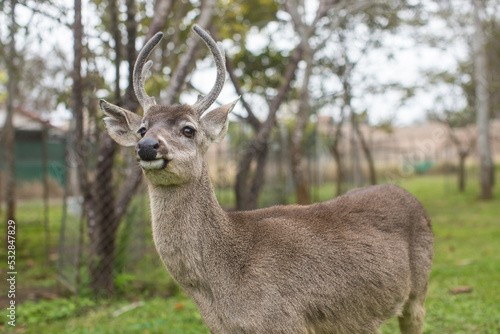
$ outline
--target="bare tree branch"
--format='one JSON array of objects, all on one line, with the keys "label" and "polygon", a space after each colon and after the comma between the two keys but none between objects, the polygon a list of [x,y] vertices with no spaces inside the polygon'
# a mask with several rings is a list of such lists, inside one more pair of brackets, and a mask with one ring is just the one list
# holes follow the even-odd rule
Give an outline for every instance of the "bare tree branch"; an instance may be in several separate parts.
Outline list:
[{"label": "bare tree branch", "polygon": [[153,16],[146,35],[146,40],[151,39],[156,33],[161,31],[165,27],[167,20],[168,16],[170,13],[176,0],[157,0],[155,7]]},{"label": "bare tree branch", "polygon": [[[33,7],[33,6],[28,4],[24,1],[18,1],[18,5],[19,4],[27,8],[32,11],[32,12],[43,16],[58,23],[67,27],[71,29],[72,27],[72,23],[66,22],[65,22],[60,18],[66,16],[66,13],[70,10],[67,8],[60,8],[60,6],[52,3],[50,3],[52,7],[53,8],[57,9],[59,13],[57,14],[51,14],[37,7]],[[37,3],[35,0],[35,4]]]},{"label": "bare tree branch", "polygon": [[[174,103],[183,85],[184,84],[190,68],[195,59],[195,54],[199,45],[200,45],[201,39],[197,36],[191,35],[187,42],[188,46],[187,51],[183,54],[175,71],[172,76],[171,81],[166,92],[166,97],[163,102],[168,105],[170,105]],[[196,23],[204,29],[206,29],[210,25],[217,0],[207,0],[202,2],[201,12]]]},{"label": "bare tree branch", "polygon": [[260,127],[262,123],[258,120],[253,111],[252,108],[245,99],[243,91],[242,91],[237,78],[234,72],[234,68],[229,58],[226,58],[226,66],[228,74],[237,94],[241,97],[240,100],[242,102],[243,106],[247,112],[248,115],[246,119],[254,129],[257,132]]}]

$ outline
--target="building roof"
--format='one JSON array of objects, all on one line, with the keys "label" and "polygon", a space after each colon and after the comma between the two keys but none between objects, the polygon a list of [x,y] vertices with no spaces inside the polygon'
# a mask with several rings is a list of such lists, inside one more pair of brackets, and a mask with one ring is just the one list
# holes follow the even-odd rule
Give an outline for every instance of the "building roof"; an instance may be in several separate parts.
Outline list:
[{"label": "building roof", "polygon": [[[64,130],[51,124],[48,120],[44,119],[40,114],[22,107],[14,107],[13,124],[16,130],[32,131],[41,131],[44,125],[49,127],[50,129],[60,133],[65,132]],[[7,113],[5,106],[1,106],[4,108],[0,108],[0,125],[3,127],[6,121]]]}]

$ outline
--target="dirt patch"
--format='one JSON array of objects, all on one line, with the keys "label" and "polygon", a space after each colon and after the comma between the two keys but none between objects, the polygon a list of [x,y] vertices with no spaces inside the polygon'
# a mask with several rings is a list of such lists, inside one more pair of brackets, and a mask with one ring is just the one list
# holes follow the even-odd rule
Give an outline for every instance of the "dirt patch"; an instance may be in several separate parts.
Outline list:
[{"label": "dirt patch", "polygon": [[[50,300],[68,296],[67,293],[57,288],[31,288],[17,287],[15,295],[16,306],[28,300],[36,301],[43,300]],[[0,296],[0,309],[3,309],[9,306],[10,300],[5,293]]]}]

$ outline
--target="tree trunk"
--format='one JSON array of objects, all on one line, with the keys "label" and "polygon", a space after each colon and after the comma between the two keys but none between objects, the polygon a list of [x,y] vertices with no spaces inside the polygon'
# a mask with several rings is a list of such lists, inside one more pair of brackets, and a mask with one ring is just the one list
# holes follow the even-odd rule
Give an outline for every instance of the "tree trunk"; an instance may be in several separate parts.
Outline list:
[{"label": "tree trunk", "polygon": [[[127,12],[127,18],[126,25],[127,37],[126,54],[128,66],[128,86],[123,97],[122,102],[123,108],[133,112],[136,112],[139,106],[133,87],[133,73],[135,62],[137,55],[136,47],[135,47],[137,36],[137,23],[135,18],[136,14],[136,7],[135,0],[126,0]],[[148,37],[151,38],[152,36]]]},{"label": "tree trunk", "polygon": [[459,192],[464,192],[465,188],[465,161],[467,157],[467,153],[461,152],[459,152],[459,158],[458,177],[458,188]]},{"label": "tree trunk", "polygon": [[[187,40],[188,48],[186,51],[181,57],[177,67],[171,78],[170,82],[165,94],[166,96],[164,103],[168,105],[174,104],[185,82],[190,69],[192,68],[196,59],[196,52],[202,40],[197,36],[192,36]],[[197,20],[197,24],[206,30],[210,26],[217,1],[215,0],[206,0],[202,2],[201,12]]]},{"label": "tree trunk", "polygon": [[493,197],[492,188],[493,163],[490,146],[489,123],[489,109],[490,111],[489,101],[488,82],[487,77],[488,73],[486,57],[485,42],[485,38],[479,11],[480,11],[479,5],[483,11],[484,4],[480,1],[472,0],[474,11],[474,23],[475,27],[474,42],[474,48],[475,54],[474,61],[474,65],[476,84],[476,103],[478,131],[478,148],[480,168],[480,182],[481,190],[480,199],[490,199]]},{"label": "tree trunk", "polygon": [[95,176],[92,186],[92,191],[93,197],[92,206],[86,207],[89,213],[87,223],[87,227],[93,253],[93,257],[90,261],[91,286],[96,294],[112,294],[114,290],[113,270],[114,254],[114,248],[118,223],[115,210],[115,203],[112,174],[114,157],[117,147],[116,143],[110,138],[108,134],[103,132],[100,137],[99,143]]},{"label": "tree trunk", "polygon": [[14,148],[15,144],[15,131],[13,123],[14,107],[14,101],[16,93],[17,83],[14,60],[16,59],[15,40],[15,35],[17,29],[15,11],[17,0],[11,0],[11,10],[10,15],[11,19],[9,49],[9,57],[6,59],[8,75],[7,94],[7,114],[4,126],[5,146],[6,170],[6,186],[5,190],[6,206],[6,221],[11,220],[15,220],[16,198],[15,159],[15,152]]},{"label": "tree trunk", "polygon": [[49,264],[50,260],[50,249],[51,239],[50,235],[49,212],[49,185],[48,162],[48,124],[44,122],[42,130],[42,141],[41,143],[42,147],[41,151],[42,155],[42,169],[43,191],[44,215],[44,230],[45,236],[46,258],[46,263]]},{"label": "tree trunk", "polygon": [[[162,30],[166,26],[167,19],[176,0],[158,0],[155,5],[154,14],[149,25],[146,37],[146,40],[148,40],[154,36],[158,32]],[[131,0],[126,0],[129,1]]]},{"label": "tree trunk", "polygon": [[83,240],[83,218],[86,215],[88,221],[93,221],[93,213],[88,210],[89,207],[93,207],[93,199],[87,176],[87,139],[84,133],[83,106],[84,108],[83,93],[84,85],[81,73],[81,64],[83,56],[83,46],[82,5],[81,0],[74,0],[74,9],[75,15],[73,28],[74,40],[74,53],[73,72],[72,103],[73,115],[75,122],[74,137],[73,142],[76,162],[77,180],[77,188],[76,193],[83,197],[83,207],[84,209],[80,218],[79,231],[80,231],[78,244],[77,261],[78,270],[76,280],[77,287],[80,287],[80,273],[79,269],[81,262],[81,247]]},{"label": "tree trunk", "polygon": [[119,27],[119,15],[117,5],[117,0],[109,0],[109,8],[111,19],[111,25],[113,28],[112,34],[115,44],[114,48],[115,56],[115,77],[116,79],[114,83],[115,84],[114,91],[115,94],[114,99],[115,104],[119,105],[121,97],[120,84],[119,86],[121,75],[120,71],[121,53],[122,48],[121,37],[121,33]]},{"label": "tree trunk", "polygon": [[[265,167],[267,159],[268,147],[268,143],[266,142],[252,148],[253,152],[252,154],[245,154],[243,159],[240,162],[238,170],[239,172],[236,177],[236,182],[235,189],[240,189],[243,191],[236,191],[236,195],[237,207],[238,210],[252,210],[257,208],[260,191],[263,185],[265,178]],[[256,162],[256,166],[253,174],[250,178],[250,165],[254,159]],[[242,189],[244,185],[249,188]],[[249,185],[246,180],[250,179]]]},{"label": "tree trunk", "polygon": [[336,186],[336,196],[340,196],[343,192],[342,188],[342,184],[344,183],[345,176],[339,145],[341,137],[341,130],[343,125],[344,119],[344,110],[342,110],[341,118],[339,122],[335,128],[334,138],[332,144],[329,146],[329,150],[332,155],[333,156],[337,166],[336,177],[337,181]]},{"label": "tree trunk", "polygon": [[341,156],[338,146],[339,145],[334,145],[329,148],[331,153],[333,156],[337,166],[336,177],[336,196],[338,196],[342,195],[342,185],[344,182],[344,174]]},{"label": "tree trunk", "polygon": [[359,125],[356,119],[355,120],[355,115],[353,115],[353,123],[354,129],[360,141],[361,146],[369,167],[369,175],[370,183],[371,185],[375,185],[377,184],[376,173],[374,162],[371,152],[370,148],[364,137],[364,136],[359,127]]},{"label": "tree trunk", "polygon": [[81,12],[81,0],[74,0],[75,19],[73,27],[74,39],[74,51],[73,74],[72,106],[75,122],[74,140],[78,179],[78,193],[84,195],[85,200],[88,196],[86,169],[86,163],[85,159],[86,151],[83,124],[83,82],[81,74],[82,48],[83,30]]},{"label": "tree trunk", "polygon": [[[117,233],[121,219],[125,213],[132,197],[140,183],[142,174],[139,168],[132,168],[119,194],[118,200],[116,200],[113,188],[113,172],[114,159],[118,146],[105,131],[100,135],[95,176],[92,186],[93,199],[87,207],[87,225],[94,255],[89,264],[91,277],[91,286],[95,293],[109,295],[114,292],[114,283],[113,270],[115,255],[115,246]],[[135,19],[136,9],[134,0],[127,0],[127,32],[128,36],[127,47],[127,58],[129,65],[129,85],[124,96],[121,97],[118,83],[115,87],[115,103],[128,110],[135,111],[138,106],[133,90],[133,68],[136,56],[135,46],[137,31]],[[115,41],[115,67],[120,67],[122,42],[118,24],[115,24],[113,34]],[[116,7],[111,13],[113,22],[118,23],[118,10]],[[116,68],[117,82],[119,81],[120,70]]]},{"label": "tree trunk", "polygon": [[299,109],[297,113],[297,117],[291,140],[290,159],[293,180],[295,186],[297,203],[304,205],[311,203],[309,181],[306,174],[303,170],[303,142],[304,132],[307,125],[310,113],[309,100],[309,83],[312,70],[312,53],[309,49],[304,58],[306,63],[306,67],[302,84],[299,96]]},{"label": "tree trunk", "polygon": [[[132,198],[142,179],[142,173],[140,168],[131,168],[129,175],[119,194],[118,199],[114,197],[112,176],[113,162],[117,149],[117,144],[111,139],[107,133],[103,133],[99,141],[96,175],[93,185],[93,196],[92,205],[88,206],[88,230],[95,256],[90,266],[92,290],[100,294],[111,294],[114,290],[113,270],[115,255],[116,236],[120,222]],[[129,85],[123,97],[118,99],[123,108],[134,111],[139,107],[133,89],[133,68],[136,56],[135,46],[137,31],[135,19],[136,9],[134,0],[127,0],[127,31],[128,35],[127,50],[127,59],[129,63]],[[185,81],[190,68],[194,61],[196,46],[191,46],[174,73],[175,85],[169,87],[167,104],[172,104]],[[198,23],[204,26],[208,25],[212,16],[215,2],[211,0],[203,4]],[[162,10],[161,16],[166,18],[171,7],[156,6]],[[154,28],[149,30],[153,34],[157,28],[163,25],[156,19]],[[116,47],[121,47],[121,40],[116,40]],[[119,66],[120,61],[116,58],[115,65]],[[114,33],[115,38],[119,38],[120,34]],[[115,55],[120,56],[119,51]],[[113,27],[118,30],[118,26]]]},{"label": "tree trunk", "polygon": [[[102,133],[99,139],[95,177],[91,185],[90,183],[92,200],[87,201],[86,205],[87,221],[87,228],[93,253],[89,263],[89,267],[91,282],[91,287],[96,294],[101,295],[111,295],[114,290],[113,268],[114,256],[114,247],[116,240],[116,232],[118,225],[115,209],[112,172],[114,158],[117,148],[117,144],[111,139],[107,133]],[[115,103],[121,105],[121,96],[119,84],[120,76],[121,48],[122,48],[121,37],[118,24],[118,11],[116,0],[111,0],[110,5],[111,18],[113,31],[112,34],[114,40],[115,62]]]}]

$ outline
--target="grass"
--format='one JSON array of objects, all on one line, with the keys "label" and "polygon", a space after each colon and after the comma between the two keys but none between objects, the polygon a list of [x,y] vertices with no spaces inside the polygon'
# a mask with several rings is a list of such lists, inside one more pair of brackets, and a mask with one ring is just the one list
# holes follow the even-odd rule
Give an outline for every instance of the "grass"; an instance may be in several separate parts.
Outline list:
[{"label": "grass", "polygon": [[[426,208],[432,220],[435,237],[435,255],[426,305],[427,311],[424,333],[500,333],[500,190],[496,189],[496,199],[488,201],[478,201],[479,188],[471,183],[467,192],[461,194],[454,191],[454,183],[450,184],[449,180],[437,176],[402,181],[401,185],[414,194]],[[392,319],[383,329],[381,333],[396,333],[397,322]],[[473,292],[453,295],[450,291],[463,286],[470,287]]]},{"label": "grass", "polygon": [[26,321],[22,326],[22,332],[35,334],[42,333],[102,334],[115,333],[154,333],[189,334],[208,333],[194,304],[180,292],[173,297],[169,298],[154,297],[143,301],[129,301],[125,299],[120,299],[97,302],[91,299],[81,298],[63,304],[58,300],[45,302],[44,309],[35,309],[34,304],[25,303],[28,312],[32,314],[31,318],[22,316],[23,306],[19,307],[20,319]]},{"label": "grass", "polygon": [[[476,184],[470,184],[466,193],[456,193],[454,179],[440,176],[401,179],[400,185],[409,190],[423,203],[432,218],[435,237],[435,256],[426,305],[427,311],[424,333],[500,333],[500,187],[496,187],[495,199],[490,201],[480,201],[476,198],[479,191]],[[193,303],[180,290],[171,288],[172,281],[161,267],[141,263],[140,271],[146,275],[150,271],[155,284],[152,289],[168,289],[164,297],[130,294],[108,300],[96,300],[86,297],[46,300],[38,302],[26,301],[17,307],[17,328],[3,327],[6,332],[20,331],[27,333],[208,333]],[[21,287],[34,284],[40,288],[50,286],[52,278],[37,258],[35,245],[41,243],[40,237],[44,229],[34,228],[33,232],[20,232],[18,248],[22,251],[19,260],[26,264],[30,261],[36,261],[20,280]],[[35,203],[20,215],[26,226],[37,223],[29,215],[37,207]],[[398,333],[396,318],[390,320],[380,331],[385,334]],[[464,286],[471,288],[470,293],[452,294],[452,290]],[[327,194],[332,193],[333,186],[327,184],[318,193]],[[0,322],[5,321],[6,309],[0,311]],[[52,214],[58,218],[57,207]],[[137,306],[127,311],[125,306]],[[126,279],[123,292],[127,291]],[[58,239],[54,233],[53,239]]]},{"label": "grass", "polygon": [[[16,232],[15,236],[16,256],[16,267],[25,269],[23,272],[23,279],[17,282],[18,286],[22,288],[26,286],[43,289],[54,285],[53,270],[50,265],[47,265],[57,253],[58,235],[55,231],[59,231],[62,209],[61,204],[53,200],[49,202],[49,226],[50,234],[47,235],[43,223],[43,218],[41,213],[43,210],[43,204],[41,200],[34,200],[20,203],[16,213]],[[2,259],[6,259],[6,252],[5,239],[2,238],[1,243],[0,255]],[[3,228],[5,220],[4,211],[0,217],[0,221]],[[7,270],[4,266],[0,266],[0,274]]]}]

